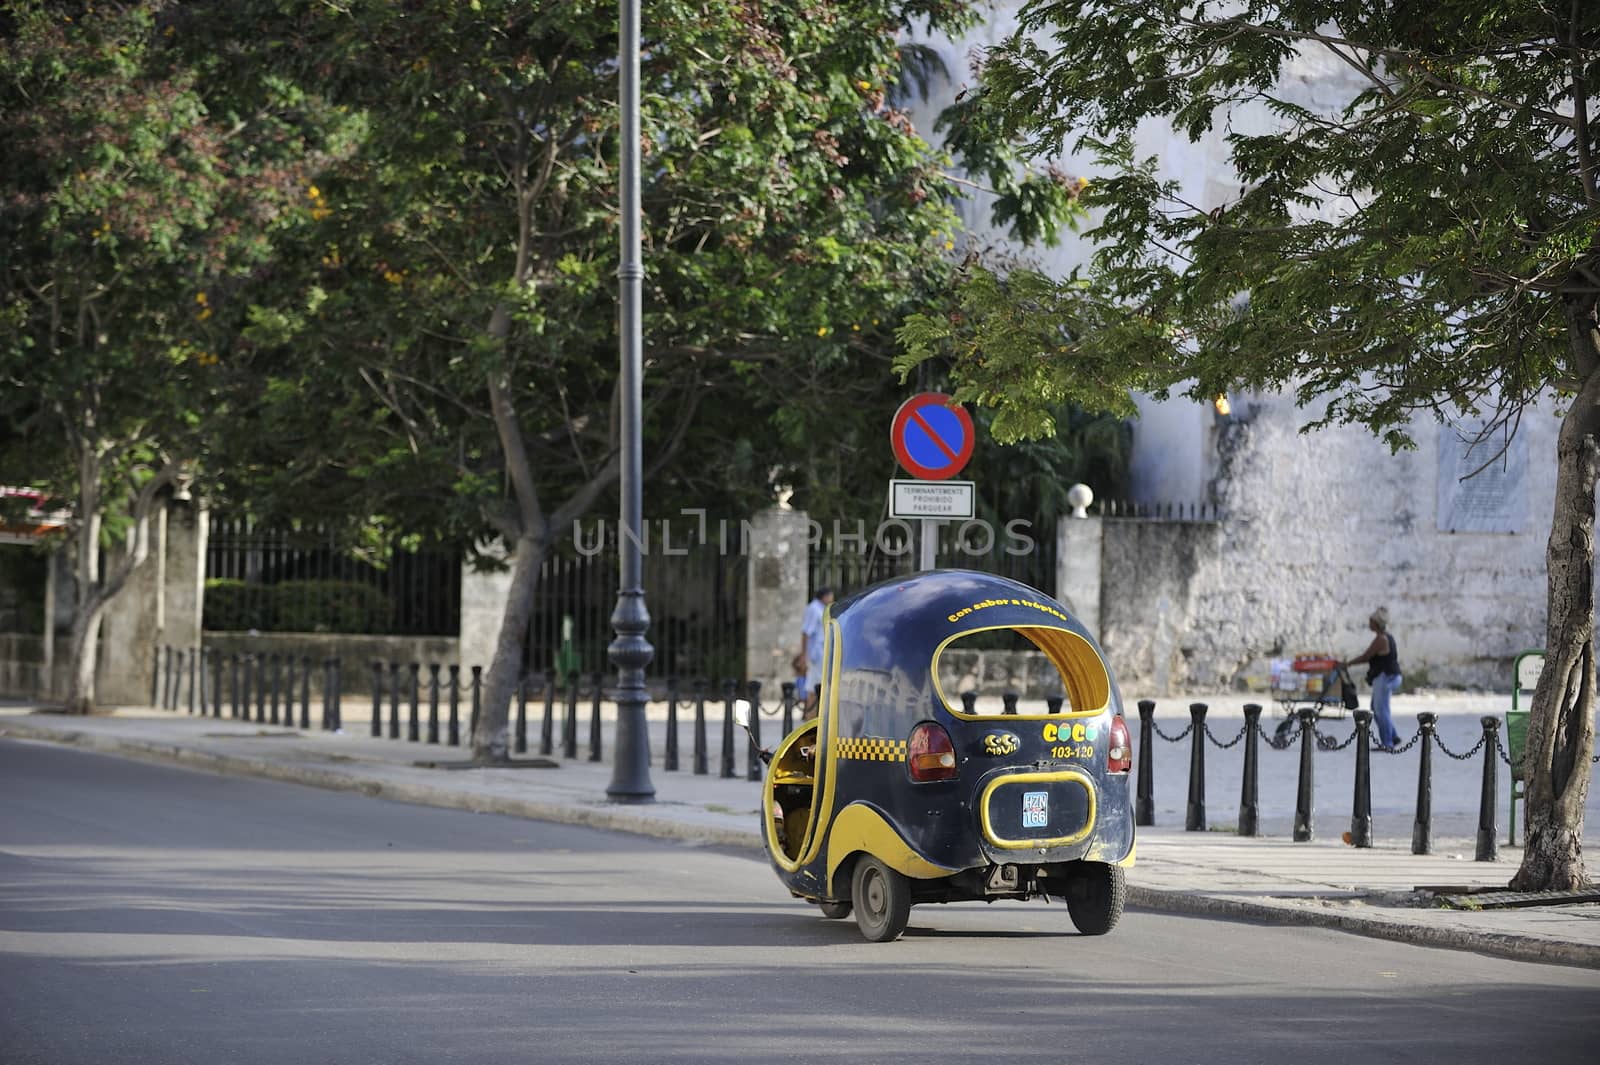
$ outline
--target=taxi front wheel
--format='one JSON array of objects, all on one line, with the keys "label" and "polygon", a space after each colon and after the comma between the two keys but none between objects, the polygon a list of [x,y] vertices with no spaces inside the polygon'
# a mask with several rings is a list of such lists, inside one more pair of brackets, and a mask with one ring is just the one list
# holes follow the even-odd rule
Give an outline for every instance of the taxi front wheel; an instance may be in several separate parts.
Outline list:
[{"label": "taxi front wheel", "polygon": [[1080,933],[1087,935],[1105,935],[1116,926],[1124,908],[1126,892],[1125,873],[1123,867],[1102,863],[1084,863],[1072,878],[1066,899],[1071,920]]},{"label": "taxi front wheel", "polygon": [[900,937],[908,924],[911,901],[910,885],[906,877],[872,857],[863,855],[857,862],[852,877],[852,902],[860,931],[867,940],[873,942],[888,942]]}]

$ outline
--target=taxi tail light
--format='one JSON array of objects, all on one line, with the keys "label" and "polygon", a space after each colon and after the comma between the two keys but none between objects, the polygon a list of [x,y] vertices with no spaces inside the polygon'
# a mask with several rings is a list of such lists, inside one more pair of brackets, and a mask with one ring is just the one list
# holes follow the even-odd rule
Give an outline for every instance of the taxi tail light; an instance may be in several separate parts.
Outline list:
[{"label": "taxi tail light", "polygon": [[1132,763],[1132,752],[1130,734],[1123,716],[1117,715],[1112,718],[1107,756],[1107,770],[1111,773],[1126,773],[1130,771]]},{"label": "taxi tail light", "polygon": [[909,771],[913,781],[924,782],[953,779],[958,775],[957,761],[952,741],[947,731],[941,725],[931,722],[924,722],[915,727],[910,735],[907,750]]}]

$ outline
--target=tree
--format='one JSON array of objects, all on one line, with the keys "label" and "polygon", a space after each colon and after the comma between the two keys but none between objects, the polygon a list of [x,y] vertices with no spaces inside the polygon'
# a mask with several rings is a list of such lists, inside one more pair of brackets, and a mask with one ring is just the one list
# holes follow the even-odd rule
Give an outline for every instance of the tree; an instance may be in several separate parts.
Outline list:
[{"label": "tree", "polygon": [[[1547,663],[1532,706],[1527,752],[1527,850],[1512,885],[1520,889],[1574,888],[1585,882],[1580,840],[1593,746],[1596,671],[1593,608],[1594,491],[1600,466],[1600,183],[1593,97],[1600,82],[1600,7],[1579,3],[1335,3],[1283,0],[1229,6],[1168,0],[1084,4],[1035,2],[1022,9],[1019,32],[990,55],[982,87],[1004,130],[1028,137],[1042,154],[1066,144],[1096,156],[1103,170],[1084,199],[1101,213],[1091,271],[1065,279],[970,270],[958,315],[912,319],[902,331],[906,367],[939,353],[953,360],[961,396],[996,408],[996,434],[1026,438],[1050,431],[1048,404],[1067,399],[1128,410],[1130,389],[1212,396],[1234,388],[1293,387],[1300,402],[1327,397],[1324,423],[1357,423],[1404,449],[1413,414],[1488,415],[1492,430],[1514,426],[1521,410],[1553,390],[1564,407],[1548,558]],[[1193,204],[1132,150],[1136,125],[1164,122],[1194,138],[1222,129],[1241,192],[1222,204]],[[1317,109],[1285,98],[1287,65],[1303,54],[1330,58],[1362,83],[1345,106]],[[1231,121],[1248,107],[1276,118],[1264,134]]]},{"label": "tree", "polygon": [[93,709],[98,626],[105,609],[148,554],[150,517],[161,493],[203,471],[207,438],[224,413],[209,398],[217,358],[213,324],[215,283],[254,268],[270,254],[274,235],[294,222],[305,168],[324,162],[323,132],[308,102],[287,91],[267,95],[249,115],[209,114],[193,70],[177,62],[163,2],[68,4],[26,0],[7,6],[0,56],[0,155],[0,240],[6,249],[0,282],[0,480],[43,488],[55,499],[72,503],[67,539],[78,589],[69,651],[73,667],[66,704],[73,713]]},{"label": "tree", "polygon": [[[274,381],[266,393],[281,450],[270,460],[242,464],[272,474],[277,497],[313,482],[328,484],[332,444],[357,443],[331,482],[412,484],[408,515],[458,536],[492,532],[509,548],[512,582],[473,746],[475,759],[493,763],[507,757],[507,712],[521,669],[521,644],[542,559],[612,490],[618,477],[615,310],[617,140],[615,7],[583,0],[312,4],[242,2],[191,7],[178,34],[231,71],[270,70],[325,95],[366,124],[360,151],[318,178],[316,239],[249,289],[250,321],[229,354]],[[647,397],[647,476],[664,475],[689,441],[728,496],[731,470],[748,470],[752,494],[766,494],[773,470],[814,452],[821,434],[858,416],[856,397],[887,386],[892,326],[948,277],[957,224],[943,157],[922,140],[886,91],[898,72],[896,36],[913,18],[954,30],[971,18],[959,0],[856,0],[764,8],[730,2],[652,4],[644,41]],[[318,437],[319,408],[304,397],[339,396],[346,426]],[[1032,217],[1069,210],[1068,199],[1049,181],[1027,200]]]}]

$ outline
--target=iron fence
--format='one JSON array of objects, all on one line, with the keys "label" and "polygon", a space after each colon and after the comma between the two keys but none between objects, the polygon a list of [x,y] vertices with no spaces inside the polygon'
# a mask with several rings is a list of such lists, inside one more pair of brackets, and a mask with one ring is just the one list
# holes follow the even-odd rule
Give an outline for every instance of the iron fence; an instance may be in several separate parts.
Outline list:
[{"label": "iron fence", "polygon": [[212,517],[206,555],[205,627],[214,631],[279,631],[377,633],[396,635],[454,635],[459,632],[461,563],[455,552],[395,549],[380,561],[368,561],[339,548],[331,536],[322,530],[290,531],[262,527],[247,519]]},{"label": "iron fence", "polygon": [[[651,677],[685,676],[742,677],[745,669],[748,557],[736,550],[724,550],[719,541],[685,537],[682,542],[656,540],[644,563],[644,586],[651,622],[647,636],[655,651],[648,671]],[[560,676],[611,669],[606,650],[614,636],[611,620],[620,581],[615,527],[609,523],[582,547],[568,542],[543,563],[533,597],[525,647],[524,671],[537,675],[549,670]]]}]

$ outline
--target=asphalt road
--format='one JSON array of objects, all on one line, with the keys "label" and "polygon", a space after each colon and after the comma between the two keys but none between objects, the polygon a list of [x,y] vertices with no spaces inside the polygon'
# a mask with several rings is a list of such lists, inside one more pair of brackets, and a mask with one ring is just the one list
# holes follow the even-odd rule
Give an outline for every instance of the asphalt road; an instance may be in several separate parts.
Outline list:
[{"label": "asphalt road", "polygon": [[1108,938],[1077,937],[1062,906],[1009,904],[917,908],[904,940],[877,946],[789,898],[760,861],[621,835],[399,804],[251,779],[222,777],[37,745],[0,742],[0,1063],[308,1063],[849,1061],[910,1063],[977,1060],[1160,1063],[1593,1062],[1593,1023],[1600,1014],[1600,972],[1525,964],[1300,928],[1278,928],[1132,912]]}]

